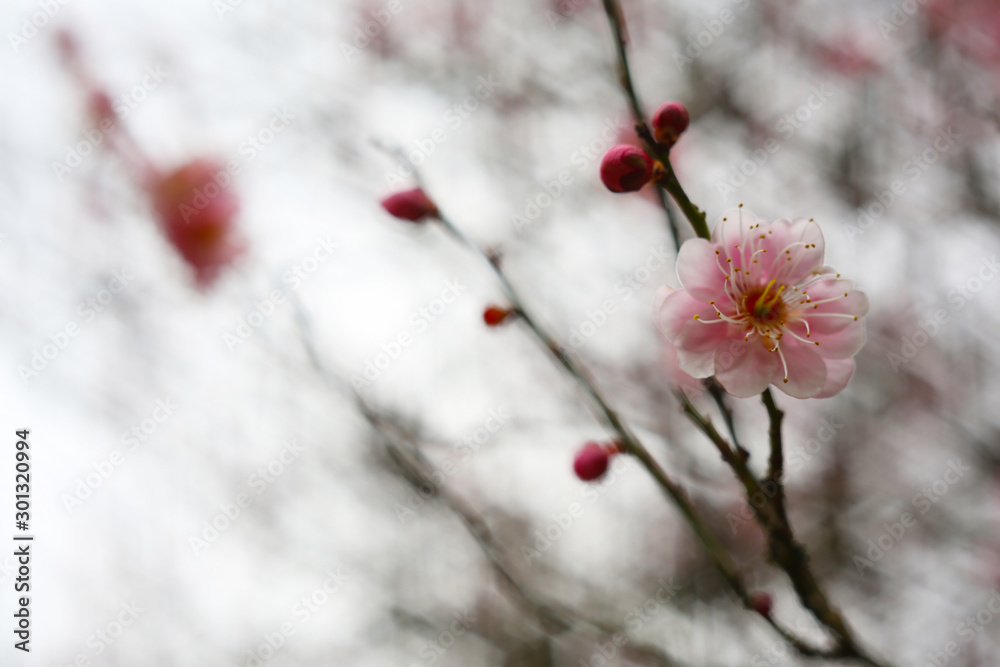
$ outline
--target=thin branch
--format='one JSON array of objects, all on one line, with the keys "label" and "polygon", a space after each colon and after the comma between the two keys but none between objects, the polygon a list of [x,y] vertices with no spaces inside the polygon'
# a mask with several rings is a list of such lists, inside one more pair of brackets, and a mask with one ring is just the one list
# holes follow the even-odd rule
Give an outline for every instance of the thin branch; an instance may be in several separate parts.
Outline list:
[{"label": "thin branch", "polygon": [[[759,506],[754,500],[763,489],[746,465],[745,458],[733,448],[684,395],[680,396],[686,413],[717,447],[724,460],[730,465],[745,488],[756,517],[767,535],[771,557],[788,575],[802,604],[838,637],[838,645],[833,653],[838,657],[848,657],[873,666],[880,665],[859,647],[841,614],[829,601],[810,569],[808,555],[804,547],[795,540],[785,509],[784,494],[781,478],[783,471],[783,457],[780,432],[781,412],[774,404],[768,389],[762,397],[770,415],[772,445],[769,476],[764,482],[770,482],[777,490],[773,498],[764,492]],[[629,66],[623,13],[618,0],[602,0],[615,42],[619,80],[631,107],[636,121],[636,130],[651,153],[661,164],[656,181],[674,198],[700,238],[710,239],[705,213],[692,203],[677,178],[669,159],[669,148],[654,140],[646,124]],[[725,419],[729,417],[722,401],[717,399]]]},{"label": "thin branch", "polygon": [[770,447],[769,468],[766,479],[777,488],[772,499],[780,513],[785,514],[784,469],[784,459],[781,429],[784,413],[776,405],[769,387],[762,393],[762,401],[766,407],[769,418],[769,431]]},{"label": "thin branch", "polygon": [[[308,318],[300,302],[293,295],[293,301],[302,338],[310,362],[316,371],[337,391],[350,395],[381,442],[387,454],[396,465],[400,475],[415,489],[434,489],[434,496],[452,513],[457,517],[480,549],[513,601],[534,617],[543,631],[548,635],[560,634],[576,626],[589,626],[607,637],[624,631],[624,628],[587,618],[571,609],[542,601],[518,580],[503,555],[503,549],[483,518],[463,499],[448,490],[433,483],[430,472],[434,467],[416,444],[418,436],[413,430],[378,412],[352,387],[340,377],[327,369],[316,347]],[[632,652],[653,662],[660,667],[680,667],[680,663],[657,646],[630,637],[629,646]]]},{"label": "thin branch", "polygon": [[707,378],[705,382],[706,389],[712,397],[716,404],[725,421],[737,453],[745,459],[749,456],[749,452],[740,445],[735,424],[733,413],[731,408],[728,404],[726,398],[727,394],[720,384],[713,378]]},{"label": "thin branch", "polygon": [[[656,184],[673,197],[698,236],[706,239],[710,237],[705,213],[695,206],[685,192],[675,174],[669,158],[669,148],[655,140],[645,120],[645,114],[637,93],[631,73],[626,45],[624,17],[618,0],[603,0],[605,11],[612,29],[617,55],[617,75],[630,105],[637,135],[644,142],[649,153],[662,164],[662,172]],[[675,241],[679,243],[679,238],[673,219],[668,217],[673,229]],[[661,190],[660,197],[664,204],[666,203]],[[665,207],[670,217],[669,208]]]},{"label": "thin branch", "polygon": [[[582,367],[575,362],[538,324],[525,307],[523,302],[503,272],[498,258],[486,253],[467,238],[440,210],[435,218],[449,234],[488,263],[506,292],[512,306],[542,345],[563,368],[569,373],[594,401],[600,415],[617,435],[626,453],[636,457],[674,504],[706,550],[712,563],[747,609],[753,609],[749,593],[742,581],[735,563],[704,520],[698,515],[685,490],[668,475],[610,405]],[[829,651],[808,645],[776,622],[770,615],[762,616],[785,640],[803,655],[824,658],[844,657],[842,653]],[[746,484],[752,484],[755,490],[759,488],[758,482],[746,467],[744,462],[725,441],[688,401],[690,413],[703,422],[706,428],[715,433],[715,441],[731,460],[735,460],[747,477]]]}]

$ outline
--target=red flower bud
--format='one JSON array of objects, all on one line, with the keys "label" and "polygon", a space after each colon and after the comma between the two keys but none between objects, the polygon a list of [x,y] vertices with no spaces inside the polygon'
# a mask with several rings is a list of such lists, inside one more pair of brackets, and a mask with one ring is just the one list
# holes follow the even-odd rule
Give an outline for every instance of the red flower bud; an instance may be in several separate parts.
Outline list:
[{"label": "red flower bud", "polygon": [[484,310],[483,317],[484,321],[487,326],[493,327],[498,326],[504,322],[512,313],[513,311],[509,309],[505,309],[494,305],[491,305]]},{"label": "red flower bud", "polygon": [[613,192],[620,193],[637,191],[650,180],[653,170],[653,160],[641,149],[634,146],[621,144],[613,147],[606,153],[601,162],[600,169],[600,178],[607,188]]},{"label": "red flower bud", "polygon": [[574,471],[579,478],[584,481],[592,481],[601,478],[605,473],[609,465],[610,457],[622,451],[617,443],[607,443],[587,442],[577,453],[574,460]]},{"label": "red flower bud", "polygon": [[660,106],[655,113],[652,120],[653,132],[657,140],[669,146],[673,145],[689,125],[689,113],[685,106],[678,102],[667,102]]},{"label": "red flower bud", "polygon": [[762,616],[769,617],[773,607],[773,597],[767,592],[758,591],[751,594],[750,600],[751,607]]},{"label": "red flower bud", "polygon": [[232,177],[222,165],[203,159],[196,159],[165,173],[153,172],[146,186],[160,225],[168,239],[186,262],[194,269],[196,281],[202,287],[209,287],[217,277],[221,269],[233,262],[244,250],[244,242],[238,237],[234,221],[239,205],[237,197],[228,187]]},{"label": "red flower bud", "polygon": [[395,217],[406,220],[417,222],[428,216],[435,215],[437,211],[436,204],[419,188],[396,193],[382,200],[381,204],[386,211]]}]

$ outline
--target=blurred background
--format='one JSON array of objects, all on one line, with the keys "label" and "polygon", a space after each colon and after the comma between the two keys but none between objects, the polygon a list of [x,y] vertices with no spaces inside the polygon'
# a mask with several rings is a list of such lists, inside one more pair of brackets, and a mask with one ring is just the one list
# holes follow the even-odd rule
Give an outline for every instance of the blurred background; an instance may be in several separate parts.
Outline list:
[{"label": "blurred background", "polygon": [[[620,457],[604,481],[589,486],[572,475],[573,454],[585,440],[609,437],[580,392],[518,323],[487,329],[481,312],[503,296],[487,266],[433,226],[393,220],[378,204],[386,194],[413,186],[416,166],[428,192],[473,241],[503,254],[504,270],[549,331],[583,362],[653,453],[685,487],[737,559],[752,587],[774,595],[774,616],[818,644],[825,636],[772,566],[732,473],[681,414],[649,306],[658,287],[676,285],[674,239],[652,194],[612,195],[597,179],[599,159],[614,143],[634,141],[606,17],[596,0],[339,0],[325,3],[219,0],[170,2],[15,0],[2,6],[0,134],[0,389],[3,401],[2,505],[13,537],[15,429],[31,428],[32,653],[13,649],[14,541],[0,551],[5,665],[330,665],[721,666],[806,664],[757,617],[741,610],[674,509],[636,463]],[[786,412],[789,508],[818,575],[866,645],[895,665],[1000,664],[1000,388],[998,384],[1000,4],[984,0],[912,0],[832,3],[754,0],[699,2],[624,0],[634,77],[648,113],[671,98],[686,103],[693,122],[672,153],[680,180],[711,221],[739,202],[763,218],[815,217],[827,238],[827,261],[869,294],[868,341],[849,389],[827,400],[777,399]],[[157,206],[172,170],[202,160],[226,166],[230,253],[194,259]],[[758,400],[734,401],[738,432],[758,473],[766,460],[766,415]],[[689,386],[699,407],[719,421],[710,400]]]}]

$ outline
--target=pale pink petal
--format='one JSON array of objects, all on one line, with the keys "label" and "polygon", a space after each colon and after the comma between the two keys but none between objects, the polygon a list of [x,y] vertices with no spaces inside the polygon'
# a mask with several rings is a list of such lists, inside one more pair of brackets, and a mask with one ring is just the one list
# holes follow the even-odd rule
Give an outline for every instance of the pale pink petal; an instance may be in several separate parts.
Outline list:
[{"label": "pale pink petal", "polygon": [[682,246],[678,255],[677,266],[678,276],[684,288],[690,292],[692,296],[705,302],[720,298],[723,294],[723,282],[728,271],[720,268],[718,250],[706,240],[698,238],[686,241]]},{"label": "pale pink petal", "polygon": [[654,299],[654,320],[661,333],[677,350],[678,365],[682,370],[696,378],[710,377],[714,372],[713,360],[715,349],[725,341],[729,325],[724,323],[706,324],[694,319],[695,314],[707,319],[716,318],[715,311],[709,305],[695,299],[685,290],[673,290],[669,288],[660,288]]},{"label": "pale pink petal", "polygon": [[798,219],[794,221],[778,220],[772,227],[774,233],[771,241],[775,247],[774,252],[776,256],[774,260],[773,273],[770,277],[787,284],[795,284],[801,281],[818,267],[822,265],[825,251],[825,243],[820,226],[813,221],[802,219]]},{"label": "pale pink petal", "polygon": [[823,359],[814,350],[812,345],[800,343],[787,345],[784,339],[781,346],[781,353],[787,366],[787,382],[784,368],[780,363],[772,378],[772,382],[778,389],[791,396],[798,398],[808,398],[813,396],[823,389],[826,379],[826,366]]},{"label": "pale pink petal", "polygon": [[750,397],[762,393],[770,383],[776,367],[780,368],[780,362],[776,352],[770,352],[758,339],[747,342],[743,341],[737,345],[720,347],[716,350],[715,359],[716,378],[729,393],[740,398]]},{"label": "pale pink petal", "polygon": [[676,291],[674,288],[665,285],[661,287],[655,292],[652,303],[652,312],[655,320],[657,317],[664,302],[669,295]]},{"label": "pale pink petal", "polygon": [[852,357],[860,351],[866,340],[863,320],[850,321],[848,326],[837,332],[833,333],[814,334],[813,338],[820,344],[815,347],[815,352],[826,358],[843,358]]},{"label": "pale pink petal", "polygon": [[851,358],[844,359],[825,359],[827,376],[825,384],[819,393],[815,394],[812,398],[827,398],[838,393],[846,387],[854,372],[855,368],[855,361]]},{"label": "pale pink petal", "polygon": [[706,304],[694,299],[684,290],[673,290],[669,288],[661,288],[654,297],[653,311],[654,321],[661,334],[668,340],[674,343],[684,326],[705,308]]},{"label": "pale pink petal", "polygon": [[689,349],[702,349],[716,345],[728,335],[729,324],[716,322],[719,316],[712,306],[694,298],[686,289],[674,291],[666,295],[659,304],[659,310],[654,313],[655,322],[661,332],[672,344]]},{"label": "pale pink petal", "polygon": [[663,367],[667,381],[672,386],[683,391],[690,396],[694,396],[700,394],[703,390],[702,383],[686,372],[679,365],[678,350],[667,341],[664,341],[662,351]]},{"label": "pale pink petal", "polygon": [[753,226],[759,223],[766,225],[767,222],[760,219],[743,207],[729,209],[725,211],[715,225],[711,233],[711,240],[722,245],[730,253],[735,246],[742,243]]},{"label": "pale pink petal", "polygon": [[677,348],[677,360],[679,368],[694,378],[705,378],[710,377],[715,374],[715,366],[714,359],[716,350],[715,346],[701,351],[695,351]]}]

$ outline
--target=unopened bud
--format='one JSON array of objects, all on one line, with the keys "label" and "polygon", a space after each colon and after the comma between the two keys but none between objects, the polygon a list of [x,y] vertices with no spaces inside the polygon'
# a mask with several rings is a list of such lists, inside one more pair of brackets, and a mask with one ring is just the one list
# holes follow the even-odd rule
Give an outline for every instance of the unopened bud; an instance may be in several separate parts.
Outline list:
[{"label": "unopened bud", "polygon": [[514,312],[510,309],[506,309],[493,305],[491,305],[484,310],[483,317],[484,321],[487,326],[493,327],[498,326],[504,322]]},{"label": "unopened bud", "polygon": [[601,162],[600,169],[600,177],[605,186],[613,192],[620,193],[637,191],[650,181],[653,171],[653,160],[641,149],[634,146],[621,144],[613,147],[606,153]]},{"label": "unopened bud", "polygon": [[684,105],[678,102],[668,102],[661,105],[653,116],[652,122],[654,135],[659,142],[672,146],[689,125],[689,113]]},{"label": "unopened bud", "polygon": [[586,481],[593,481],[601,478],[605,473],[609,465],[610,457],[620,452],[621,448],[618,443],[607,443],[587,442],[577,453],[574,460],[574,470],[579,479]]},{"label": "unopened bud", "polygon": [[395,217],[415,222],[422,221],[425,217],[435,215],[437,211],[436,204],[419,188],[396,193],[383,199],[381,204],[386,211]]}]

